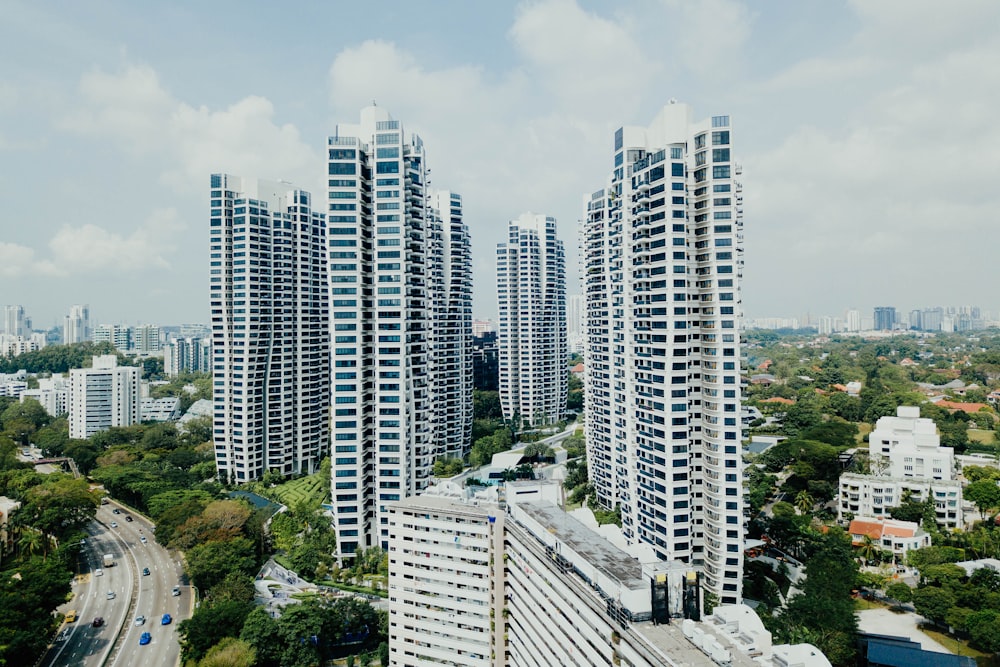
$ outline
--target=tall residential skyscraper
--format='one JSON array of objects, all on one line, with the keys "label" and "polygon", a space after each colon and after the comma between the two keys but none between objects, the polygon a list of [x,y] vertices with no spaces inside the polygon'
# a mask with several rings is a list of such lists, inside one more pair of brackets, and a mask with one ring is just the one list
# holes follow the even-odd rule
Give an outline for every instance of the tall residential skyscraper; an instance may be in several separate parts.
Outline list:
[{"label": "tall residential skyscraper", "polygon": [[325,216],[313,208],[311,194],[290,184],[219,174],[211,175],[210,257],[210,283],[214,393],[214,442],[219,477],[237,483],[259,478],[268,469],[284,474],[316,472],[329,447],[329,303]]},{"label": "tall residential skyscraper", "polygon": [[391,118],[386,110],[372,106],[362,110],[359,124],[340,124],[328,142],[328,208],[334,414],[332,481],[333,512],[339,558],[352,557],[356,550],[373,546],[388,547],[388,527],[385,504],[418,493],[432,481],[434,460],[442,456],[461,456],[471,436],[471,385],[469,381],[471,334],[471,272],[468,233],[462,221],[462,199],[453,193],[430,194],[424,146],[419,136],[406,134],[400,122]]},{"label": "tall residential skyscraper", "polygon": [[139,382],[140,378],[139,367],[118,367],[116,355],[93,356],[92,368],[71,369],[68,394],[69,436],[74,439],[85,439],[98,432],[119,426],[128,426],[139,422],[140,416]]},{"label": "tall residential skyscraper", "polygon": [[568,375],[567,352],[565,256],[563,242],[556,238],[555,218],[527,213],[508,223],[508,242],[497,244],[497,284],[499,311],[499,380],[501,405],[506,420],[519,420],[526,425],[541,426],[558,422],[565,412]]},{"label": "tall residential skyscraper", "polygon": [[84,342],[91,340],[91,332],[89,310],[89,305],[84,304],[82,305],[73,305],[68,316],[64,319],[64,331],[63,340],[64,344],[70,344]]},{"label": "tall residential skyscraper", "polygon": [[861,318],[860,311],[853,309],[848,309],[845,314],[846,327],[846,331],[851,332],[859,332],[861,329]]},{"label": "tall residential skyscraper", "polygon": [[167,376],[172,377],[182,373],[198,371],[205,372],[211,371],[211,339],[194,337],[187,337],[173,340],[163,347],[164,359],[164,371]]},{"label": "tall residential skyscraper", "polygon": [[4,332],[9,336],[17,336],[28,337],[30,330],[30,326],[26,317],[24,307],[20,305],[6,305],[4,315]]},{"label": "tall residential skyscraper", "polygon": [[159,326],[146,324],[147,325],[139,325],[133,328],[131,341],[132,347],[137,353],[146,354],[161,351],[161,343],[160,339],[161,331]]},{"label": "tall residential skyscraper", "polygon": [[628,541],[649,543],[661,560],[679,559],[703,570],[705,586],[724,603],[738,603],[741,597],[744,526],[740,445],[740,340],[742,253],[742,188],[732,153],[733,133],[728,116],[717,116],[694,122],[690,106],[670,102],[647,127],[623,127],[614,134],[613,170],[607,184],[586,200],[583,243],[588,342],[586,356],[586,433],[591,480],[603,507],[621,506],[623,533]]},{"label": "tall residential skyscraper", "polygon": [[119,351],[126,352],[132,347],[132,331],[128,326],[121,324],[117,325],[113,324],[98,324],[92,330],[92,339],[94,343],[109,342]]},{"label": "tall residential skyscraper", "polygon": [[896,320],[896,311],[895,307],[888,306],[874,307],[874,330],[891,330],[895,328]]}]

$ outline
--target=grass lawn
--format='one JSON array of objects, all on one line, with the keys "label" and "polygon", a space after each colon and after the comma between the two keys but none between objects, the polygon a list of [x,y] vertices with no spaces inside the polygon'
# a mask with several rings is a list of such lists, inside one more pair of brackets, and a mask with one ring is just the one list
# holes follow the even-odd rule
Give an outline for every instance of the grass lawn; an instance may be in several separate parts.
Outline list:
[{"label": "grass lawn", "polygon": [[973,442],[990,445],[994,444],[994,431],[975,429],[970,428],[967,432],[969,441]]},{"label": "grass lawn", "polygon": [[883,608],[887,606],[876,601],[868,600],[860,597],[854,599],[854,607],[855,611],[858,611]]},{"label": "grass lawn", "polygon": [[320,472],[315,474],[289,481],[268,490],[268,493],[285,505],[293,507],[304,500],[324,500],[329,490],[329,478],[323,479]]},{"label": "grass lawn", "polygon": [[932,638],[954,654],[965,656],[970,656],[976,659],[989,657],[989,654],[984,653],[968,646],[966,642],[954,638],[942,632],[928,628],[924,626],[919,626],[920,631]]},{"label": "grass lawn", "polygon": [[857,424],[859,431],[856,437],[856,439],[859,445],[867,445],[864,442],[864,437],[870,433],[872,429],[872,425],[866,422],[861,422]]}]

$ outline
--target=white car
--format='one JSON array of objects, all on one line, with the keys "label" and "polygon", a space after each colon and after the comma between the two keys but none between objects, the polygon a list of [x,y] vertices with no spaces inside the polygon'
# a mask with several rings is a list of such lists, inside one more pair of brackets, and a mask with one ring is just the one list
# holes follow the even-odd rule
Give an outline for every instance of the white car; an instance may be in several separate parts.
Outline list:
[{"label": "white car", "polygon": [[140,626],[144,625],[145,621],[146,620],[144,616],[140,615],[141,616],[137,616],[134,622],[135,627],[136,626]]},{"label": "white car", "polygon": [[141,543],[147,543],[147,540],[145,536],[141,536],[140,539]]},{"label": "white car", "polygon": [[113,591],[109,590],[106,595],[106,600],[111,600],[115,599],[116,595],[117,594]]},{"label": "white car", "polygon": [[118,526],[117,522],[112,521],[110,525],[112,529],[113,528],[117,528]]},{"label": "white car", "polygon": [[103,569],[99,568],[94,571],[94,576],[96,577],[103,576],[104,572],[103,573]]}]

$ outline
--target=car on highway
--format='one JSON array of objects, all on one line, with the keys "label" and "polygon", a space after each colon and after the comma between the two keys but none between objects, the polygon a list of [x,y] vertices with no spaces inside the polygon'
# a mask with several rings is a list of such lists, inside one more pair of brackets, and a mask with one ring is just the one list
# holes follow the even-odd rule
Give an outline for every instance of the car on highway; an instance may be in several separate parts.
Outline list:
[{"label": "car on highway", "polygon": [[92,626],[96,628],[102,627],[104,624],[104,618],[100,616],[96,616],[92,622]]},{"label": "car on highway", "polygon": [[180,596],[181,592],[179,587],[175,586],[172,590],[172,596]]},{"label": "car on highway", "polygon": [[164,613],[161,619],[161,625],[167,625],[171,623],[172,622],[172,618],[170,614],[168,613]]},{"label": "car on highway", "polygon": [[140,637],[139,641],[139,645],[148,645],[151,641],[151,636],[149,632],[143,632]]},{"label": "car on highway", "polygon": [[103,576],[104,573],[102,568],[97,568],[94,572],[94,576]]},{"label": "car on highway", "polygon": [[141,536],[140,539],[141,543],[145,544],[146,542],[147,544],[147,539],[145,536]]},{"label": "car on highway", "polygon": [[140,615],[135,618],[134,625],[137,626],[141,626],[145,624],[146,618],[142,615]]},{"label": "car on highway", "polygon": [[144,576],[148,576],[150,575],[150,571],[148,567],[144,568],[143,567],[142,574]]},{"label": "car on highway", "polygon": [[118,526],[117,522],[112,521],[110,525],[112,529],[113,528],[117,528]]},{"label": "car on highway", "polygon": [[65,622],[70,623],[77,621],[77,614],[76,610],[70,610],[66,612],[65,618]]},{"label": "car on highway", "polygon": [[133,518],[129,515],[124,515],[124,518],[126,522],[132,522],[133,520]]},{"label": "car on highway", "polygon": [[119,508],[113,508],[112,510],[113,514],[120,514],[121,512]]},{"label": "car on highway", "polygon": [[111,600],[115,599],[116,595],[117,594],[113,591],[109,590],[106,595],[106,600]]}]

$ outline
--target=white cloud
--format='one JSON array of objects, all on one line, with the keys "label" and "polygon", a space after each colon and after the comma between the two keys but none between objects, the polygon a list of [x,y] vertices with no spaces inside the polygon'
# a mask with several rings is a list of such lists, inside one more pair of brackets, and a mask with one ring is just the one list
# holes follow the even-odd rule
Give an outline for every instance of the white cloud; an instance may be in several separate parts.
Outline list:
[{"label": "white cloud", "polygon": [[134,274],[151,270],[168,270],[172,268],[171,257],[176,253],[180,234],[185,228],[174,209],[155,210],[142,225],[126,237],[94,224],[63,225],[48,243],[49,256],[41,256],[39,252],[28,246],[0,242],[0,275],[8,277],[42,276],[63,277]]},{"label": "white cloud", "polygon": [[95,70],[84,75],[80,83],[80,106],[61,120],[62,128],[80,133],[109,137],[132,155],[155,158],[153,164],[160,166],[162,181],[181,191],[194,191],[206,188],[208,175],[217,171],[293,180],[309,187],[318,179],[320,161],[315,147],[302,142],[297,129],[289,124],[279,125],[274,122],[275,109],[268,99],[257,96],[248,96],[222,110],[212,110],[204,106],[196,108],[174,98],[163,88],[155,71],[146,65],[130,65],[115,74]]}]

